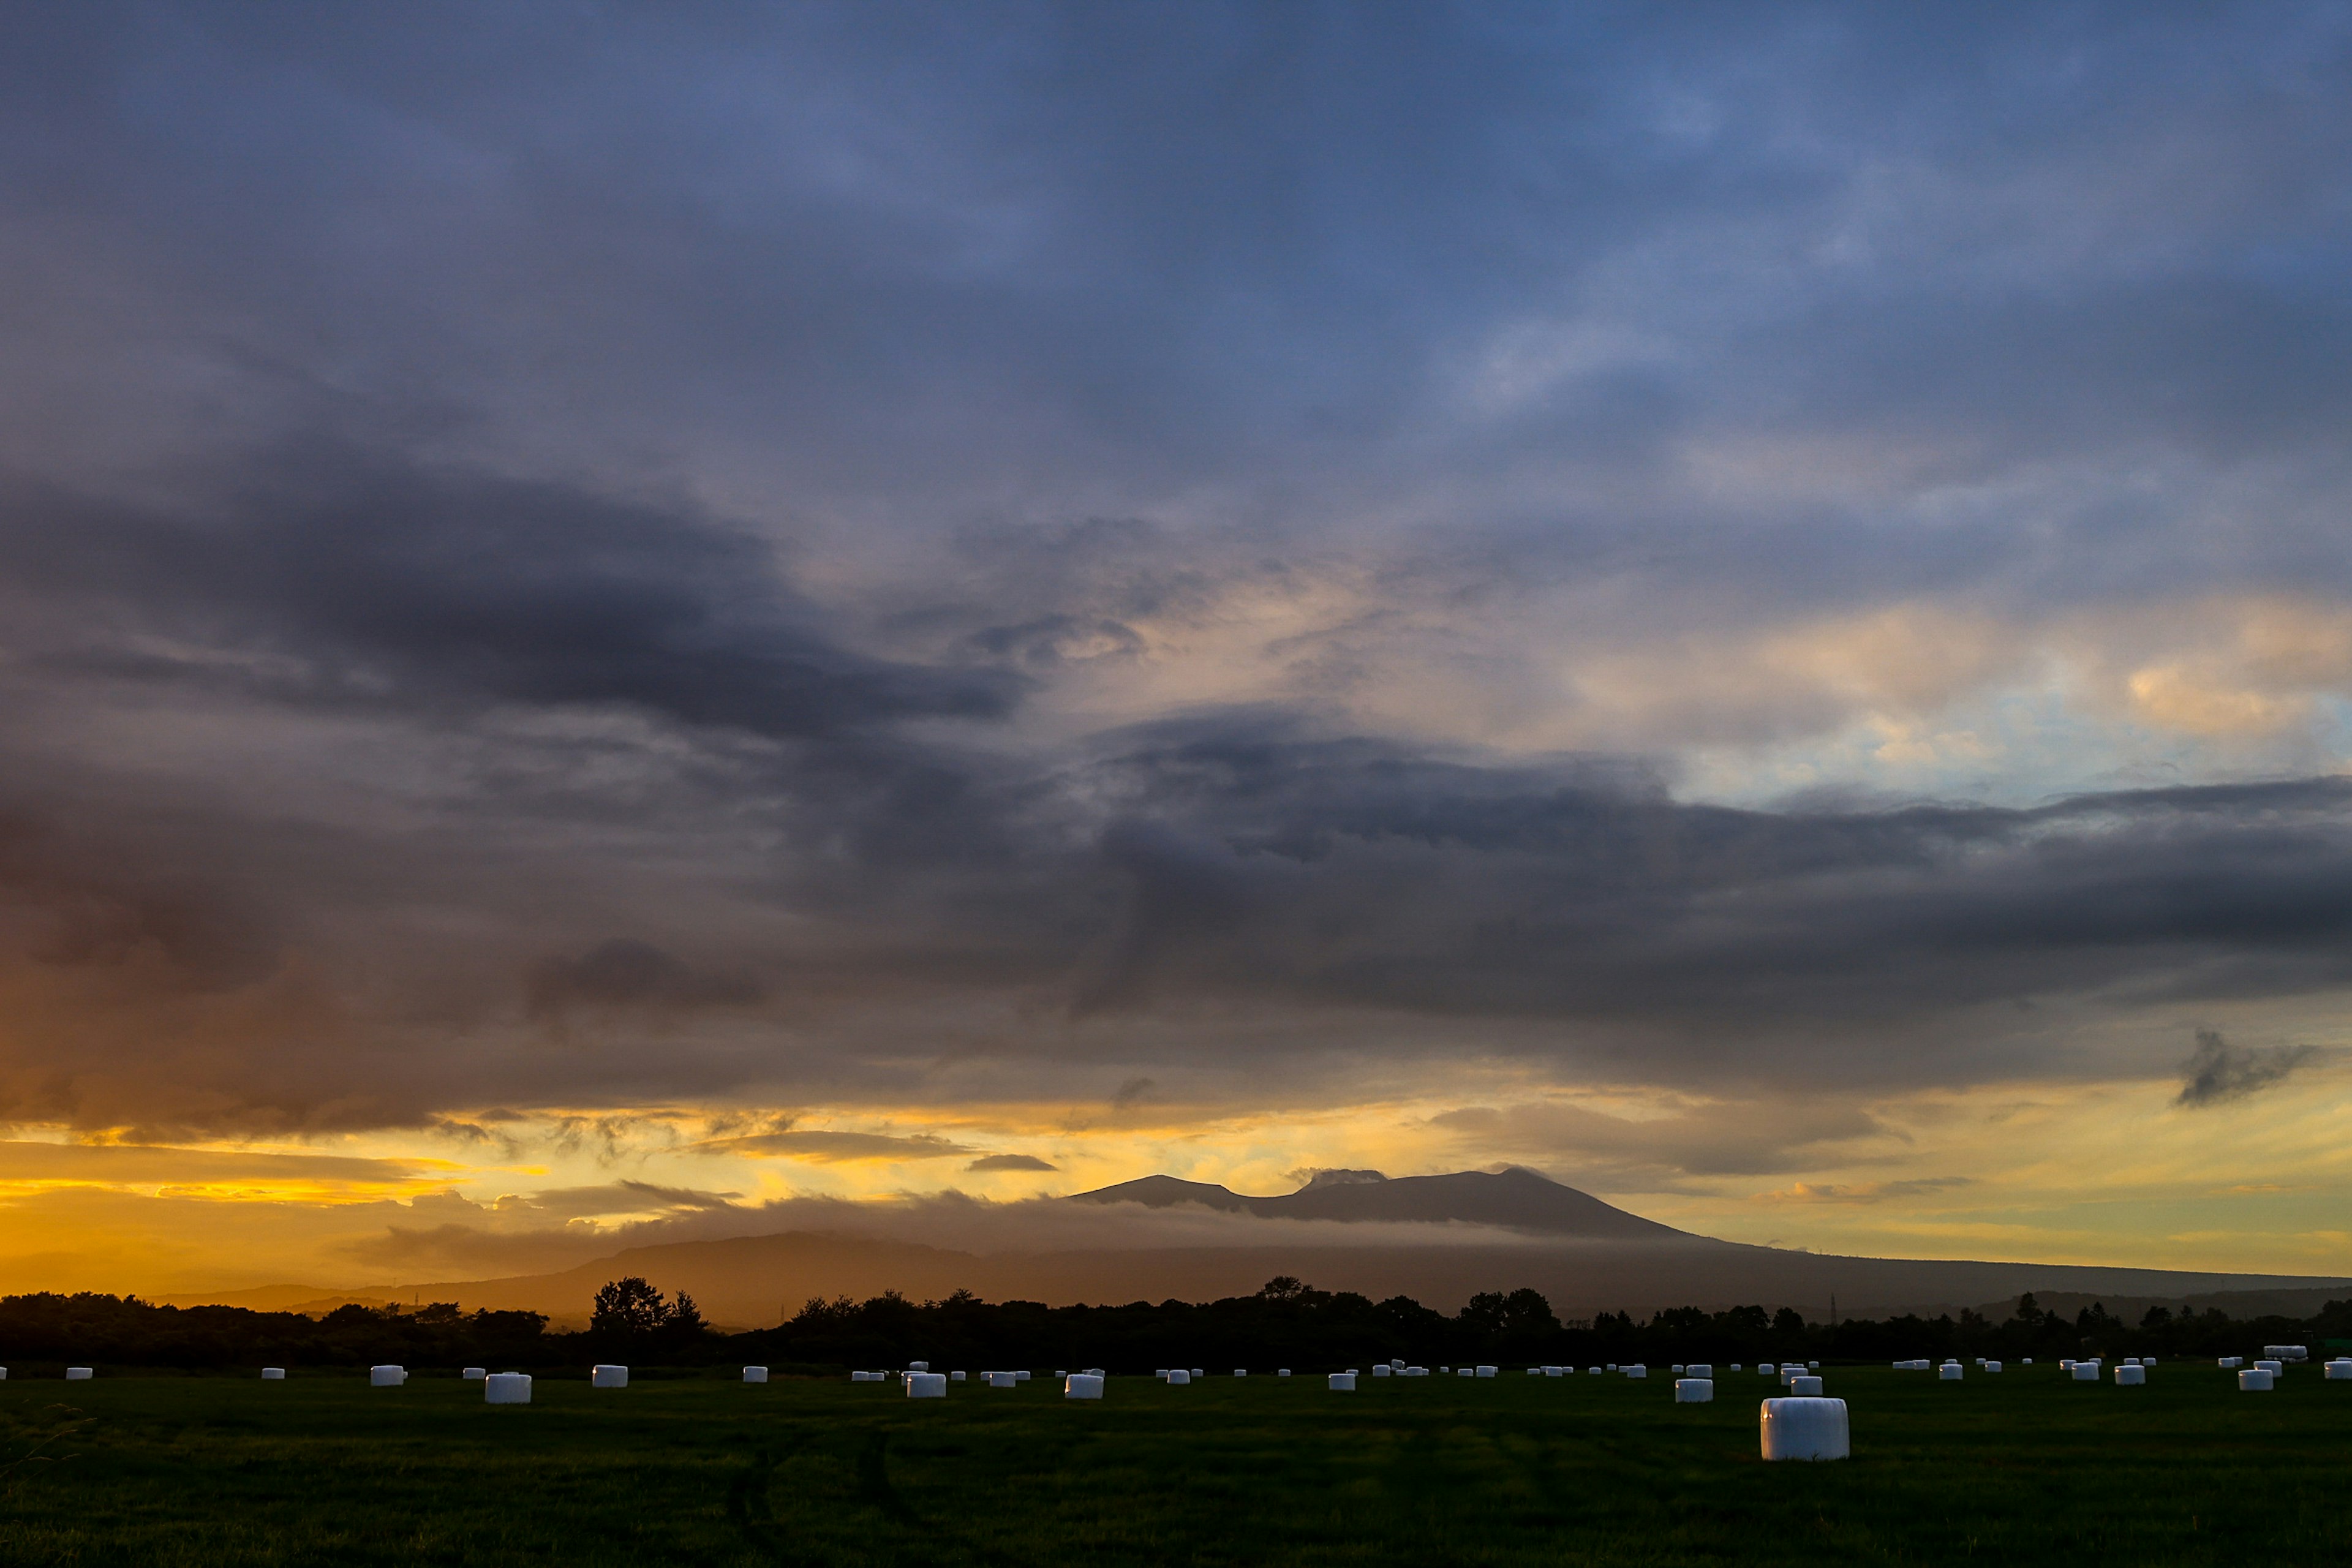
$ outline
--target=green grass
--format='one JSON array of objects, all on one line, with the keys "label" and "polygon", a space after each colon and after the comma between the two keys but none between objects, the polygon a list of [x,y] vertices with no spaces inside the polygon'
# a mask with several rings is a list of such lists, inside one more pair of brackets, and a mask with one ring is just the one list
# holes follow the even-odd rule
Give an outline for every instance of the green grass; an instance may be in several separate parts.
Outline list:
[{"label": "green grass", "polygon": [[1712,1406],[1675,1406],[1667,1377],[1365,1381],[1355,1395],[1328,1394],[1318,1378],[1214,1378],[1185,1389],[1117,1378],[1102,1405],[1066,1404],[1045,1379],[1009,1392],[958,1384],[945,1402],[908,1402],[893,1384],[642,1380],[625,1392],[541,1378],[530,1408],[488,1408],[478,1387],[445,1376],[377,1391],[358,1377],[258,1380],[164,1377],[0,1383],[0,1563],[152,1565],[246,1563],[692,1564],[1542,1563],[2338,1564],[2352,1555],[2352,1387],[2298,1369],[2272,1394],[2240,1394],[2226,1373],[2176,1363],[2139,1389],[2071,1384],[2052,1366],[1938,1384],[1930,1374],[1831,1369],[1830,1390],[1851,1402],[1855,1458],[1840,1465],[1764,1465],[1757,1456],[1757,1404],[1772,1387],[1756,1373],[1720,1373]]}]

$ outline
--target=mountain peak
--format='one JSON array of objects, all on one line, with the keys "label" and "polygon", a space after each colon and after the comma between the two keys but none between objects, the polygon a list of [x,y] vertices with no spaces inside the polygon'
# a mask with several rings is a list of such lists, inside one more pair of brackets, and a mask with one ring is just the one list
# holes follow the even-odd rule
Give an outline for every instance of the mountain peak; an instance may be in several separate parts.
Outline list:
[{"label": "mountain peak", "polygon": [[1156,1208],[1187,1204],[1263,1217],[1349,1222],[1464,1223],[1562,1237],[1656,1240],[1681,1237],[1685,1234],[1636,1215],[1519,1166],[1498,1173],[1462,1172],[1442,1175],[1389,1178],[1377,1172],[1318,1172],[1306,1186],[1287,1194],[1266,1196],[1238,1194],[1221,1185],[1158,1174],[1071,1196],[1067,1201],[1103,1204],[1131,1202]]},{"label": "mountain peak", "polygon": [[1363,1184],[1388,1181],[1383,1173],[1373,1170],[1357,1170],[1325,1168],[1311,1170],[1307,1183],[1300,1191],[1309,1191],[1328,1186]]}]

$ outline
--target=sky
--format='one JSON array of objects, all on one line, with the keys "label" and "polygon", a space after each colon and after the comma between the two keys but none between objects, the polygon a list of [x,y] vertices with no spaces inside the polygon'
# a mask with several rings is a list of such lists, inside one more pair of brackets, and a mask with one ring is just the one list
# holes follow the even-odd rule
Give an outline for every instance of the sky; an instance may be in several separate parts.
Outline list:
[{"label": "sky", "polygon": [[1277,1193],[1327,1166],[1407,1174],[1521,1163],[1673,1226],[1816,1250],[2352,1274],[2352,6],[2263,5],[12,5],[0,44],[0,1289],[197,1289],[479,1277],[578,1262],[627,1241],[766,1231],[812,1198],[882,1210],[951,1193],[1006,1206],[1157,1172]]}]

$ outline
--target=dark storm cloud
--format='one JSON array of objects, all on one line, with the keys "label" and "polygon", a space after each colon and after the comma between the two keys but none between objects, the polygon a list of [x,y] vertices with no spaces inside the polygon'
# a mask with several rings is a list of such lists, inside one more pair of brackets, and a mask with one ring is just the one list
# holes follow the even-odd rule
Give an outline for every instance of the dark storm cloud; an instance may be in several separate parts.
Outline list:
[{"label": "dark storm cloud", "polygon": [[529,1010],[536,1016],[555,1016],[576,1005],[596,1008],[643,1007],[657,1009],[747,1005],[759,1000],[761,993],[755,980],[744,974],[700,973],[651,943],[616,938],[573,958],[550,958],[534,966],[530,976]]},{"label": "dark storm cloud", "polygon": [[[757,540],[693,513],[614,500],[560,484],[508,480],[328,443],[252,453],[227,473],[174,475],[188,499],[176,511],[83,498],[21,482],[0,491],[0,572],[33,605],[32,622],[55,640],[42,653],[58,666],[134,676],[241,680],[275,698],[355,705],[611,704],[767,736],[813,736],[914,715],[988,716],[1004,711],[1013,689],[986,670],[930,670],[858,656],[827,640]],[[185,648],[177,661],[140,646]]]},{"label": "dark storm cloud", "polygon": [[1012,1172],[1049,1173],[1058,1171],[1058,1167],[1035,1156],[1022,1154],[997,1154],[983,1156],[970,1163],[965,1168],[969,1172]]},{"label": "dark storm cloud", "polygon": [[2297,1068],[2324,1055],[2319,1047],[2306,1044],[2250,1048],[2232,1045],[2218,1031],[2199,1030],[2193,1053],[2183,1067],[2183,1085],[2174,1103],[2186,1107],[2210,1106],[2243,1099],[2283,1081]]},{"label": "dark storm cloud", "polygon": [[[1274,1079],[1313,1055],[1607,1051],[1660,1075],[1937,1082],[2053,1068],[2050,1016],[2291,996],[2346,983],[2352,838],[2340,780],[2077,794],[2108,764],[2053,765],[2055,805],[1738,807],[1676,797],[1678,732],[1650,760],[1513,757],[1397,732],[1447,704],[1398,687],[1447,638],[1503,710],[1539,710],[1582,665],[1519,647],[1578,617],[1513,614],[1542,592],[1594,589],[1591,658],[1914,598],[1998,619],[2061,605],[2127,612],[2224,588],[2323,594],[2343,585],[2352,27],[2326,8],[1561,8],[216,6],[18,6],[0,35],[0,1112],[214,1129],[422,1124],[438,1110],[826,1089],[919,1099],[961,1062],[1013,1062],[1118,1112],[1184,1097],[1195,1068]],[[1270,611],[1263,685],[1176,668],[1186,643],[1337,584],[1336,633]],[[788,1131],[757,1152],[821,1159],[971,1156],[948,1141]],[[1741,740],[1827,733],[1868,704],[1765,695]],[[2217,1096],[2263,1066],[2217,1059]],[[1386,730],[1339,696],[1388,696]]]}]

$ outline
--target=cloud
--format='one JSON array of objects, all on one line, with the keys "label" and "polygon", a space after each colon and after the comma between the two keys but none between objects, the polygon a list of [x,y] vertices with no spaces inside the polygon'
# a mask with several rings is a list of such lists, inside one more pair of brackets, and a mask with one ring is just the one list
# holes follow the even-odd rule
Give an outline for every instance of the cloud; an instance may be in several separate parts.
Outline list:
[{"label": "cloud", "polygon": [[1024,1154],[993,1154],[974,1160],[964,1168],[971,1172],[1055,1172],[1060,1168],[1035,1156]]},{"label": "cloud", "polygon": [[615,938],[574,958],[549,957],[532,967],[529,984],[529,1009],[534,1016],[554,1016],[572,1007],[681,1009],[745,1005],[761,999],[761,987],[746,974],[699,973],[669,953],[644,942]]},{"label": "cloud", "polygon": [[1755,1195],[1751,1202],[1771,1205],[1864,1205],[1937,1194],[1973,1184],[1972,1177],[1949,1176],[1909,1179],[1878,1183],[1850,1184],[1797,1182],[1787,1188]]},{"label": "cloud", "polygon": [[2196,1034],[2196,1047],[2182,1068],[2183,1084],[2173,1103],[2193,1109],[2240,1100],[2282,1082],[2296,1070],[2324,1054],[2320,1047],[2309,1045],[2286,1045],[2265,1047],[2246,1047],[2231,1045],[2217,1030],[2200,1029]]},{"label": "cloud", "polygon": [[808,1161],[824,1163],[864,1162],[891,1163],[955,1157],[977,1152],[970,1147],[931,1134],[897,1135],[848,1131],[809,1131],[779,1132],[714,1141],[700,1146],[705,1149]]}]

